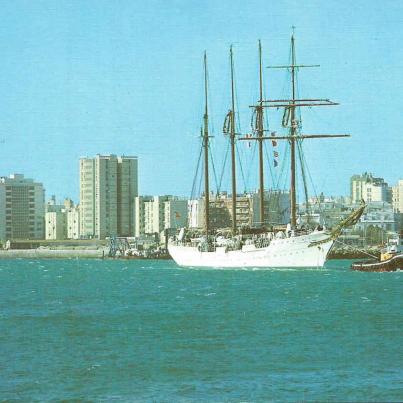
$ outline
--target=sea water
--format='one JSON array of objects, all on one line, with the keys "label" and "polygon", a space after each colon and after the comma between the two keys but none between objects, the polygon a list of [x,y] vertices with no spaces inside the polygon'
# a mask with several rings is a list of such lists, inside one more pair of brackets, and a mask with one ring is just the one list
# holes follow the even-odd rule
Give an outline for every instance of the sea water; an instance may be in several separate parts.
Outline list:
[{"label": "sea water", "polygon": [[402,273],[366,273],[349,271],[351,261],[330,261],[323,270],[183,269],[171,261],[75,260],[2,260],[0,267],[0,400],[40,401],[81,399],[88,401],[285,401],[307,400],[354,401],[403,401],[402,380]]}]

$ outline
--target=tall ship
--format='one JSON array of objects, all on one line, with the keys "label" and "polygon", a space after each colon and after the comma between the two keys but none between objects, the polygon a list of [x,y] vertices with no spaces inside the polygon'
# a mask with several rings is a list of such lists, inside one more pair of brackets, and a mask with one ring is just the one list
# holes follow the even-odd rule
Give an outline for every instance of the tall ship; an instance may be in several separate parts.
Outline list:
[{"label": "tall ship", "polygon": [[[362,205],[330,230],[318,226],[312,227],[300,225],[297,218],[296,163],[298,151],[305,139],[349,137],[349,134],[301,134],[300,108],[339,105],[327,99],[301,99],[297,97],[296,73],[300,68],[315,67],[317,65],[302,65],[296,63],[294,34],[292,34],[290,64],[279,66],[269,66],[269,68],[287,69],[290,73],[290,96],[286,99],[265,100],[263,94],[263,81],[262,48],[259,40],[259,101],[251,106],[253,113],[253,122],[252,133],[244,136],[237,134],[235,103],[233,55],[232,46],[230,50],[231,82],[231,108],[226,117],[223,130],[229,137],[231,156],[232,226],[225,237],[222,231],[213,230],[210,216],[209,149],[210,134],[209,128],[207,71],[207,57],[204,53],[204,92],[205,100],[202,133],[202,153],[204,161],[204,227],[199,234],[183,227],[177,236],[170,238],[168,245],[168,251],[177,264],[184,267],[245,268],[255,267],[266,268],[319,268],[323,266],[334,243],[345,227],[356,224],[366,205]],[[279,141],[288,142],[290,151],[290,187],[290,222],[282,228],[271,226],[265,221],[264,156],[263,146],[265,141],[273,143]],[[259,227],[248,232],[237,226],[236,142],[236,141],[256,141],[258,146],[259,198]],[[286,131],[286,135],[276,135],[265,128],[265,112],[269,108],[282,109],[283,113],[281,124]]]}]

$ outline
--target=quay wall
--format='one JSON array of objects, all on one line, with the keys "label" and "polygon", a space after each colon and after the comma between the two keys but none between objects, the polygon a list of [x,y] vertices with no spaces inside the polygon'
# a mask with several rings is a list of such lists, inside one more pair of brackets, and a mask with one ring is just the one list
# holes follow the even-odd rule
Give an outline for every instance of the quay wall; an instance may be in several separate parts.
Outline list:
[{"label": "quay wall", "polygon": [[33,259],[43,259],[47,258],[54,259],[85,258],[102,258],[108,256],[108,249],[40,249],[19,249],[17,250],[0,250],[0,259],[26,258]]}]

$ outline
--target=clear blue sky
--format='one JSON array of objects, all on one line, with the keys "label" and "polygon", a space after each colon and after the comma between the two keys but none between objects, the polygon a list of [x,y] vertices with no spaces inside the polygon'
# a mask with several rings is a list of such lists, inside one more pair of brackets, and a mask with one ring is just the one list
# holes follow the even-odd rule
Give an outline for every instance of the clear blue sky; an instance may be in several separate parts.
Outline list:
[{"label": "clear blue sky", "polygon": [[[306,144],[306,153],[317,190],[330,194],[348,194],[349,176],[368,170],[394,184],[403,175],[402,126],[403,96],[403,2],[397,1],[174,1],[115,1],[109,0],[77,1],[2,1],[1,5],[2,19],[0,30],[1,73],[0,78],[0,176],[18,172],[44,183],[49,198],[52,193],[60,199],[66,196],[78,200],[78,161],[80,156],[93,156],[98,153],[138,155],[140,194],[168,194],[189,195],[198,151],[198,135],[203,107],[202,94],[202,54],[206,48],[209,58],[211,115],[217,146],[220,142],[222,122],[229,105],[229,78],[228,47],[234,44],[239,112],[243,132],[249,131],[249,105],[257,98],[257,39],[263,40],[265,64],[282,64],[288,61],[291,26],[296,25],[297,57],[301,63],[319,63],[320,68],[301,73],[300,92],[303,97],[328,97],[342,104],[333,110],[318,110],[304,114],[304,130],[310,133],[351,133],[352,139],[313,141]],[[284,73],[265,70],[265,92],[271,99],[283,94]],[[269,124],[275,130],[275,121]]]}]

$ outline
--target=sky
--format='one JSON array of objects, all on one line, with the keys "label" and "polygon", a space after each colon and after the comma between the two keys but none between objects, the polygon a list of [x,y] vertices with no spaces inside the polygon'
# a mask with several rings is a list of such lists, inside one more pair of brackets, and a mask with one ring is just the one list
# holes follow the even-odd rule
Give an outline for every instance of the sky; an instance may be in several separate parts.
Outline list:
[{"label": "sky", "polygon": [[[258,98],[258,64],[257,41],[262,40],[264,66],[289,62],[290,36],[294,25],[298,62],[305,64],[320,64],[320,68],[300,70],[299,75],[299,93],[302,98],[329,98],[341,104],[336,107],[302,111],[303,133],[349,133],[352,138],[304,141],[304,150],[315,191],[335,195],[349,194],[349,176],[368,171],[394,185],[403,175],[402,118],[403,96],[403,2],[399,1],[262,1],[212,0],[189,1],[61,0],[57,1],[3,0],[1,4],[2,22],[0,26],[0,176],[21,173],[44,184],[47,199],[53,194],[60,200],[66,197],[79,201],[79,157],[99,154],[136,155],[139,159],[139,194],[190,195],[200,144],[199,135],[203,111],[203,52],[207,50],[209,78],[209,109],[215,165],[220,172],[225,153],[225,141],[221,128],[230,104],[229,46],[233,44],[239,129],[243,134],[250,131],[250,107]],[[264,91],[267,98],[273,99],[287,96],[287,72],[264,69]],[[255,187],[257,165],[245,144],[238,144],[246,165],[241,169],[248,182],[238,185],[241,190]],[[281,116],[275,112],[267,117],[270,130],[279,130]],[[279,146],[280,166],[286,151]],[[270,176],[267,172],[265,185],[271,188]],[[269,151],[267,168],[273,166]],[[242,183],[241,170],[238,166],[238,179]],[[222,190],[230,183],[223,179]]]}]

